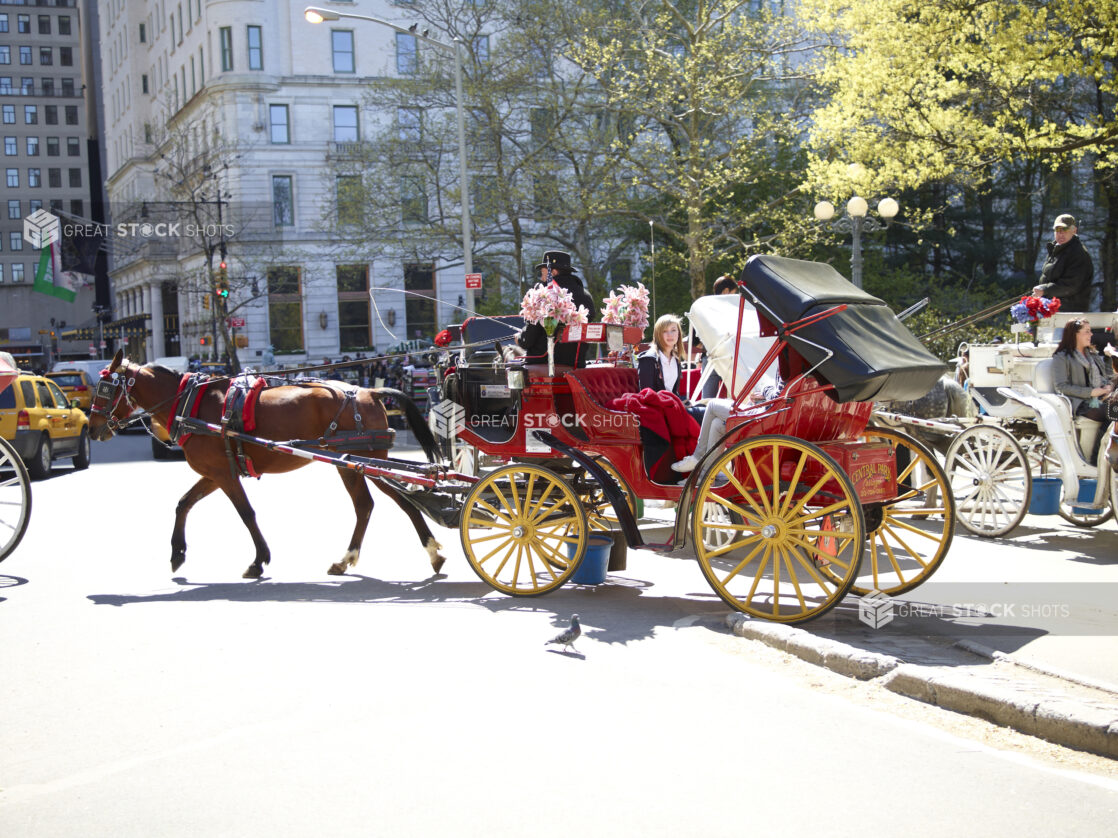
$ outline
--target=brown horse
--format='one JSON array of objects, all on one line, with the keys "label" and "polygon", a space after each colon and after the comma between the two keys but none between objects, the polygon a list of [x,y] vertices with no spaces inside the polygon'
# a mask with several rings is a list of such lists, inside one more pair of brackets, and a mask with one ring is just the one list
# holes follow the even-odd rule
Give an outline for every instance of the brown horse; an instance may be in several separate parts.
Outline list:
[{"label": "brown horse", "polygon": [[[261,389],[255,406],[255,437],[272,441],[313,440],[336,432],[356,430],[356,415],[365,431],[387,430],[388,420],[381,399],[389,395],[402,403],[408,424],[431,462],[437,458],[435,440],[414,403],[396,389],[350,388],[356,399],[347,402],[346,389],[340,382],[304,382]],[[162,427],[171,428],[171,412],[180,400],[180,384],[187,381],[183,375],[159,365],[140,366],[122,359],[123,352],[119,350],[99,382],[91,411],[89,431],[92,440],[108,440],[137,408],[147,411]],[[244,571],[243,578],[259,578],[271,555],[240,480],[240,473],[228,455],[226,441],[219,436],[195,432],[179,441],[189,464],[202,478],[179,500],[171,542],[171,569],[176,572],[186,560],[185,524],[188,513],[198,501],[220,488],[229,498],[252,537],[256,550],[255,561]],[[401,499],[394,486],[339,466],[338,472],[353,502],[357,522],[344,557],[327,571],[338,576],[356,563],[374,504],[365,481],[370,479],[409,515],[437,573],[445,560],[421,513]],[[254,475],[289,472],[311,461],[245,442],[244,454],[250,458]],[[193,417],[219,425],[230,379],[214,379],[197,399]],[[349,452],[363,457],[385,458],[387,449]]]}]

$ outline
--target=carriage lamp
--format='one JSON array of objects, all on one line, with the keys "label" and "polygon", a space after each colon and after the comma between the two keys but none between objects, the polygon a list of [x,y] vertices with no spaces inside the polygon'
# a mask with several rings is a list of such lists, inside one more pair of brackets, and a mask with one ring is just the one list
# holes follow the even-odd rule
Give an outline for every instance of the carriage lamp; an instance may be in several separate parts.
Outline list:
[{"label": "carriage lamp", "polygon": [[507,383],[510,390],[523,390],[526,385],[526,373],[524,369],[511,367],[507,369]]},{"label": "carriage lamp", "polygon": [[328,317],[327,312],[321,311],[318,316],[318,320],[320,328],[324,330],[327,328],[328,322]]},{"label": "carriage lamp", "polygon": [[880,220],[869,215],[869,205],[865,198],[855,195],[846,202],[846,214],[839,218],[834,218],[836,209],[832,203],[824,200],[817,203],[814,208],[814,216],[821,223],[838,233],[852,233],[851,277],[853,282],[859,289],[862,285],[863,261],[861,247],[861,235],[862,231],[873,232],[884,230],[898,213],[900,208],[898,202],[889,196],[879,201],[876,208]]}]

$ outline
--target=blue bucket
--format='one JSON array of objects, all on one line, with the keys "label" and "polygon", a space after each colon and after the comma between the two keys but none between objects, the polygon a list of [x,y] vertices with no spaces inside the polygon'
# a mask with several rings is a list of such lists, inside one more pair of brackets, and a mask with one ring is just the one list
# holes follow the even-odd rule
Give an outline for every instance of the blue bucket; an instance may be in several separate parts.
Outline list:
[{"label": "blue bucket", "polygon": [[[613,537],[607,534],[595,533],[588,536],[585,555],[571,578],[574,583],[585,585],[596,585],[601,584],[605,581],[611,550],[613,546]],[[574,553],[575,544],[567,544],[568,556]]]},{"label": "blue bucket", "polygon": [[1051,515],[1058,514],[1062,490],[1062,479],[1058,477],[1041,477],[1033,477],[1031,498],[1029,506],[1029,514],[1038,515]]},{"label": "blue bucket", "polygon": [[[1081,479],[1079,483],[1079,489],[1077,499],[1078,502],[1090,504],[1094,502],[1095,494],[1097,487],[1097,481],[1093,479]],[[1102,510],[1091,507],[1072,506],[1073,513],[1084,515],[1098,515]]]}]

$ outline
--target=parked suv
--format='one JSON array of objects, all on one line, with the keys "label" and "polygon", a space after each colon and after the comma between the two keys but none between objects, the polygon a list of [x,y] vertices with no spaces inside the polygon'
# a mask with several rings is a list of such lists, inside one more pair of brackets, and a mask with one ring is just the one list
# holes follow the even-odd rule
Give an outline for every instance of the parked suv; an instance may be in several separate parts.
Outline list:
[{"label": "parked suv", "polygon": [[49,476],[53,460],[71,458],[76,469],[88,468],[90,460],[89,420],[85,413],[70,401],[56,383],[42,376],[21,374],[12,385],[0,393],[0,436],[11,443],[27,465],[29,472],[34,479],[43,479]]},{"label": "parked suv", "polygon": [[89,375],[85,371],[77,369],[62,369],[46,373],[45,376],[58,385],[70,400],[76,400],[80,408],[88,414],[91,407],[94,385]]}]

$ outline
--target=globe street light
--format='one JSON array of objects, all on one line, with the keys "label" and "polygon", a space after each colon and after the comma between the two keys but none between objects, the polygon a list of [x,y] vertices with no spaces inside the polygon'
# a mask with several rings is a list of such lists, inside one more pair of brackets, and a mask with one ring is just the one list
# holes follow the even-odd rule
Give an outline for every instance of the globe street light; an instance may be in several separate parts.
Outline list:
[{"label": "globe street light", "polygon": [[869,207],[867,201],[859,196],[854,196],[846,203],[846,214],[832,221],[836,211],[834,205],[827,201],[819,201],[814,208],[814,217],[836,232],[852,234],[852,256],[851,263],[852,281],[857,287],[862,288],[862,276],[863,262],[861,250],[861,231],[874,232],[885,229],[889,223],[899,212],[899,203],[891,198],[884,198],[877,204],[877,212],[882,221],[868,215]]},{"label": "globe street light", "polygon": [[[472,260],[472,228],[469,204],[468,162],[466,147],[462,73],[463,61],[463,44],[458,37],[453,38],[454,47],[429,37],[426,32],[422,33],[371,16],[310,6],[305,8],[304,17],[310,23],[317,24],[326,21],[337,21],[344,18],[372,22],[424,41],[445,52],[453,52],[455,59],[455,83],[461,190],[463,254],[464,274],[473,273]],[[470,315],[474,310],[474,289],[467,287],[465,307]]]}]

